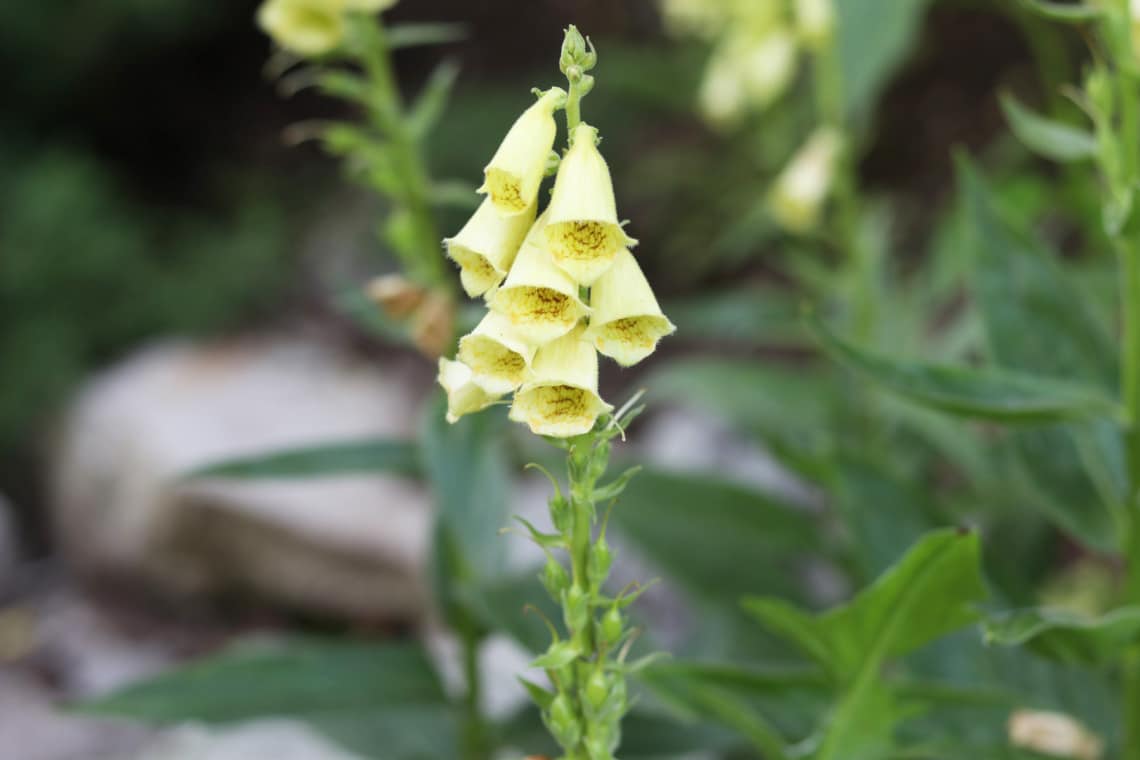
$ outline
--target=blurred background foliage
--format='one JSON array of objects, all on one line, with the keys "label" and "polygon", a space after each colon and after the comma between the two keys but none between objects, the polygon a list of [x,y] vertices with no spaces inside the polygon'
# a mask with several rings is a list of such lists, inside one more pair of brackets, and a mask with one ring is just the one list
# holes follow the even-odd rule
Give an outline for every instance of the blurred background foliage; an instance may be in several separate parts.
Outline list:
[{"label": "blurred background foliage", "polygon": [[[818,608],[870,583],[931,528],[979,525],[993,597],[1008,605],[1033,604],[1048,592],[1067,604],[1083,603],[1093,584],[1069,584],[1070,574],[1088,568],[1111,589],[1113,528],[1098,503],[1114,481],[1111,434],[1075,425],[1023,431],[947,418],[873,388],[820,353],[800,314],[805,301],[868,350],[964,365],[985,361],[1113,386],[1115,370],[1097,346],[1115,324],[1116,283],[1100,216],[1100,190],[1091,172],[1043,163],[1010,137],[997,94],[1006,89],[1058,118],[1073,115],[1058,87],[1076,79],[1084,52],[1078,37],[1020,11],[1016,3],[961,0],[847,0],[840,2],[846,116],[854,127],[863,210],[856,222],[869,266],[845,270],[835,240],[782,234],[764,209],[765,190],[818,120],[811,71],[800,69],[791,94],[732,129],[707,125],[694,108],[710,46],[699,39],[670,39],[653,2],[479,2],[404,0],[389,19],[462,23],[464,41],[399,52],[396,66],[407,91],[417,88],[440,57],[455,57],[463,73],[427,152],[435,177],[476,177],[507,122],[529,102],[528,87],[556,81],[549,53],[569,20],[593,36],[601,56],[588,118],[602,127],[623,215],[633,220],[639,258],[679,330],[647,369],[602,378],[614,398],[639,383],[651,388],[651,405],[672,404],[707,414],[766,451],[807,487],[817,510],[790,509],[779,496],[725,481],[721,474],[647,473],[634,482],[614,518],[633,543],[686,596],[701,622],[673,649],[685,657],[797,666],[802,660],[747,618],[737,602],[745,594],[770,594]],[[288,124],[349,113],[309,93],[282,100],[261,72],[269,45],[251,25],[256,2],[48,0],[0,7],[0,43],[8,105],[0,116],[0,488],[30,506],[39,500],[33,463],[55,413],[81,378],[152,335],[199,334],[317,319],[365,333],[335,306],[366,275],[396,268],[367,217],[331,213],[345,196],[334,160],[280,140]],[[1025,702],[1072,711],[1112,742],[1111,678],[1031,659],[1022,652],[985,649],[976,635],[957,634],[908,658],[905,674],[976,690],[911,696],[962,714],[937,730],[972,748],[1000,743],[1006,713],[983,708]],[[652,678],[655,694],[731,728],[740,705],[758,706],[790,735],[802,735],[824,698],[810,681],[791,703],[784,682],[774,699],[764,675],[685,670],[685,662]],[[306,237],[328,215],[351,243],[347,262],[314,261]],[[1008,253],[1035,235],[1057,254],[1047,266]],[[1036,320],[995,328],[992,312],[1004,297]],[[955,180],[954,151],[984,166],[985,179]],[[482,615],[507,629],[516,605]],[[444,211],[442,228],[458,229],[466,211]],[[806,587],[818,570],[831,597]],[[918,720],[910,730],[927,738],[936,730]],[[696,683],[716,696],[698,704]],[[420,446],[440,445],[428,432]]]}]

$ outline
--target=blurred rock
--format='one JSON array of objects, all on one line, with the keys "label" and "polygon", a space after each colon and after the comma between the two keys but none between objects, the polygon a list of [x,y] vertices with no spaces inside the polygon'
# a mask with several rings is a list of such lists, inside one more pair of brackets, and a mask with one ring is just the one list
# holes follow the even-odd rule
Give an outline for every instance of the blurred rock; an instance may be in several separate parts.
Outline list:
[{"label": "blurred rock", "polygon": [[198,726],[186,726],[173,730],[135,756],[133,760],[254,760],[263,758],[277,760],[358,760],[358,756],[347,752],[300,723],[287,720],[266,720],[246,723],[230,728],[212,730]]},{"label": "blurred rock", "polygon": [[17,760],[119,760],[131,757],[155,737],[155,731],[132,724],[81,717],[63,713],[53,704],[52,696],[44,687],[22,673],[0,667],[0,756]]},{"label": "blurred rock", "polygon": [[318,614],[380,620],[408,620],[421,615],[426,594],[422,568],[429,537],[429,498],[419,484],[398,477],[366,475],[315,479],[185,481],[182,475],[205,464],[282,449],[373,437],[409,437],[414,433],[419,402],[432,383],[414,362],[363,363],[317,341],[268,339],[217,346],[167,343],[148,348],[94,379],[80,395],[63,422],[53,467],[53,518],[65,558],[83,572],[135,578],[166,593],[193,594],[240,591]]}]

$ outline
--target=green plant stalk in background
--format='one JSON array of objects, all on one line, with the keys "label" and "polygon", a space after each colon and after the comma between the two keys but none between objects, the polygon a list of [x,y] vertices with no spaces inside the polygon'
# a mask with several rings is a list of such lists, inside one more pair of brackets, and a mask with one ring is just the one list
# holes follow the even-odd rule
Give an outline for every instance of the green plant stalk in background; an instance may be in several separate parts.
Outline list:
[{"label": "green plant stalk in background", "polygon": [[[1125,509],[1127,530],[1123,545],[1126,567],[1124,604],[1140,605],[1140,225],[1136,221],[1134,194],[1140,180],[1140,95],[1136,67],[1137,54],[1130,31],[1132,22],[1129,0],[1119,0],[1116,6],[1106,11],[1103,27],[1115,66],[1113,71],[1095,71],[1090,77],[1090,96],[1099,113],[1100,161],[1106,184],[1105,216],[1117,247],[1120,267],[1122,320],[1121,327],[1121,391],[1125,417]],[[1123,655],[1123,757],[1127,760],[1140,760],[1140,651],[1134,646]]]}]

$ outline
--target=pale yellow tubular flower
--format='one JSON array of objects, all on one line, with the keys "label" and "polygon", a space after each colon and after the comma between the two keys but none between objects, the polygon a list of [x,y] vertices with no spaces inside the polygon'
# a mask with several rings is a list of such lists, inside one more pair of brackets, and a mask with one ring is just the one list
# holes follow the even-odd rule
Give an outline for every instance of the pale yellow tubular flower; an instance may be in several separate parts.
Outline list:
[{"label": "pale yellow tubular flower", "polygon": [[842,150],[842,137],[835,128],[824,127],[817,130],[793,157],[776,180],[768,199],[769,210],[778,223],[789,231],[800,234],[808,232],[817,226],[825,202],[833,184],[835,169]]},{"label": "pale yellow tubular flower", "polygon": [[597,148],[597,129],[581,122],[574,130],[571,147],[560,164],[549,208],[545,234],[547,246],[556,264],[580,284],[589,285],[608,269],[619,250],[637,244],[624,231],[617,218],[613,187],[608,166]]},{"label": "pale yellow tubular flower", "polygon": [[597,354],[592,344],[584,340],[581,328],[537,349],[532,365],[533,378],[517,391],[509,415],[510,419],[527,424],[534,434],[563,438],[584,434],[592,429],[598,416],[604,412],[612,410],[612,406],[603,401],[597,393],[598,363]]},{"label": "pale yellow tubular flower", "polygon": [[478,191],[487,194],[500,214],[507,215],[523,214],[534,204],[555,139],[557,128],[553,113],[565,103],[566,93],[558,88],[553,88],[539,97],[538,101],[521,114],[512,126],[484,171],[484,182]]},{"label": "pale yellow tubular flower", "polygon": [[472,370],[474,382],[489,393],[502,394],[515,390],[529,377],[530,365],[536,351],[535,347],[525,342],[513,329],[507,318],[494,312],[489,312],[471,333],[460,339],[457,358]]},{"label": "pale yellow tubular flower", "polygon": [[397,4],[398,0],[342,0],[346,10],[368,13],[376,13],[388,10]]},{"label": "pale yellow tubular flower", "polygon": [[1100,760],[1103,754],[1104,742],[1073,718],[1062,713],[1028,710],[1017,710],[1011,716],[1007,725],[1009,741],[1013,746],[1060,758],[1070,758],[1074,760]]},{"label": "pale yellow tubular flower", "polygon": [[796,0],[795,6],[796,26],[800,41],[806,46],[814,50],[823,49],[830,45],[834,35],[836,21],[833,0]]},{"label": "pale yellow tubular flower", "polygon": [[460,279],[465,292],[471,297],[479,296],[501,283],[511,266],[522,242],[535,219],[535,203],[519,215],[505,216],[498,213],[491,199],[487,197],[456,236],[444,240],[448,256],[460,266]]},{"label": "pale yellow tubular flower", "polygon": [[632,366],[653,353],[659,340],[676,331],[675,326],[664,316],[649,284],[632,254],[626,249],[618,253],[612,267],[596,281],[591,291],[592,314],[587,334],[599,352],[613,359],[623,366]]},{"label": "pale yellow tubular flower", "polygon": [[448,407],[446,418],[449,423],[454,423],[462,416],[482,410],[497,401],[499,396],[488,392],[474,382],[472,370],[461,362],[440,357],[438,364],[438,381],[445,391],[448,399]]},{"label": "pale yellow tubular flower", "polygon": [[257,24],[282,48],[302,56],[316,56],[329,52],[340,44],[345,32],[343,13],[344,7],[343,0],[265,0],[257,12]]},{"label": "pale yellow tubular flower", "polygon": [[743,48],[739,60],[743,75],[743,86],[751,108],[762,111],[777,100],[788,90],[794,79],[797,67],[797,49],[795,36],[788,28],[781,26],[768,32],[759,39]]},{"label": "pale yellow tubular flower", "polygon": [[660,6],[665,29],[670,35],[680,37],[689,36],[710,39],[720,32],[731,19],[731,3],[726,0],[661,0]]},{"label": "pale yellow tubular flower", "polygon": [[501,286],[488,296],[488,303],[491,309],[507,318],[516,334],[529,344],[540,345],[568,333],[590,310],[579,298],[577,283],[555,264],[549,252],[541,242],[548,212],[544,212],[536,221],[525,239],[506,279]]},{"label": "pale yellow tubular flower", "polygon": [[1131,38],[1134,57],[1140,60],[1140,0],[1130,0]]},{"label": "pale yellow tubular flower", "polygon": [[706,66],[698,94],[698,104],[703,117],[712,124],[719,126],[729,126],[735,123],[746,110],[747,100],[743,77],[737,62],[724,55],[714,55]]}]

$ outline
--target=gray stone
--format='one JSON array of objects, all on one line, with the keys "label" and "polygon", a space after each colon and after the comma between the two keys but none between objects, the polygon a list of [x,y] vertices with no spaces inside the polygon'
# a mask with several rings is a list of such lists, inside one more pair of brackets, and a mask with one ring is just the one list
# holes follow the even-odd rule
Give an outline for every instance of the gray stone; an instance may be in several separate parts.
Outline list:
[{"label": "gray stone", "polygon": [[364,362],[317,340],[266,338],[212,346],[167,342],[144,350],[94,379],[81,393],[64,419],[53,464],[53,518],[63,555],[79,572],[128,578],[170,594],[201,594],[235,590],[253,593],[273,602],[334,616],[406,620],[419,618],[425,607],[424,558],[429,541],[430,499],[421,485],[400,477],[368,474],[313,479],[235,480],[186,480],[185,474],[206,464],[288,448],[374,437],[411,437],[421,399],[431,383],[425,367],[414,361]]}]

